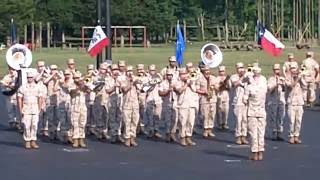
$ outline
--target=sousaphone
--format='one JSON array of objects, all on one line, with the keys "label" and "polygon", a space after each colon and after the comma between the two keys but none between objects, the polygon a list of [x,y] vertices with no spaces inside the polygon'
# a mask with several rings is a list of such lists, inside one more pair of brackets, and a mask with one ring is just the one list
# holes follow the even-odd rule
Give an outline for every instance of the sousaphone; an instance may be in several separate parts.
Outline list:
[{"label": "sousaphone", "polygon": [[204,45],[201,50],[201,59],[204,64],[209,66],[210,68],[214,68],[218,67],[221,63],[223,59],[223,56],[221,51],[218,46],[212,43],[207,43],[209,44]]},{"label": "sousaphone", "polygon": [[18,75],[17,79],[16,80],[14,88],[7,88],[2,90],[2,93],[7,96],[11,96],[15,94],[20,86],[25,82],[26,82],[26,72],[32,71],[33,72],[36,70],[27,68],[31,65],[32,61],[32,54],[30,50],[25,46],[21,44],[15,44],[8,49],[6,53],[6,62],[8,66],[17,71]]}]

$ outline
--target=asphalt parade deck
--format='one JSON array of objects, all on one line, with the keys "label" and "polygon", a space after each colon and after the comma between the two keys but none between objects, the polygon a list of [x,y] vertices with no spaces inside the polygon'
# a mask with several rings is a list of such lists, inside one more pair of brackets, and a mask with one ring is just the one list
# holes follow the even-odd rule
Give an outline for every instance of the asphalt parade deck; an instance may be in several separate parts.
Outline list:
[{"label": "asphalt parade deck", "polygon": [[[127,148],[122,145],[98,141],[94,138],[87,139],[88,149],[74,149],[67,145],[59,143],[53,143],[44,139],[39,140],[40,150],[25,150],[21,134],[8,129],[7,115],[3,96],[0,96],[0,176],[1,180],[23,179],[42,180],[72,179],[81,180],[107,179],[111,180],[120,179],[185,180],[227,179],[234,180],[240,179],[247,180],[271,180],[282,179],[299,180],[303,179],[312,180],[320,179],[320,142],[319,138],[320,118],[320,111],[310,110],[305,111],[302,129],[302,137],[303,143],[299,145],[291,145],[286,142],[277,142],[269,140],[270,132],[267,130],[266,151],[264,161],[254,162],[248,160],[249,146],[235,145],[232,131],[222,132],[216,131],[216,138],[206,141],[199,136],[194,136],[197,146],[184,148],[176,144],[170,144],[160,141],[155,141],[142,137],[138,139],[139,146],[135,148]],[[286,138],[288,129],[288,118],[285,122]],[[234,126],[234,121],[231,115],[230,124],[232,129]]]}]

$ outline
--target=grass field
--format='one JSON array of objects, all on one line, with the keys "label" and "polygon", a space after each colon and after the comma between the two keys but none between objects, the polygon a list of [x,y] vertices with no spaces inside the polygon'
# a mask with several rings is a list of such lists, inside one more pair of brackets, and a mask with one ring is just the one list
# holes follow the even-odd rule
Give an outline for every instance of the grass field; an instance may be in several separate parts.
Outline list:
[{"label": "grass field", "polygon": [[[304,58],[306,50],[298,50],[293,48],[291,49],[285,49],[281,57],[273,57],[262,51],[231,51],[223,52],[224,59],[222,64],[226,65],[228,73],[234,72],[234,67],[235,63],[240,61],[246,64],[258,61],[263,70],[263,74],[267,75],[271,73],[271,66],[275,63],[283,63],[286,58],[288,52],[294,52],[296,59],[300,62]],[[164,47],[155,47],[146,49],[142,48],[113,48],[113,61],[116,62],[120,59],[125,60],[130,64],[135,65],[139,63],[150,64],[154,64],[158,67],[164,67],[167,63],[167,58],[175,53],[174,46],[168,46]],[[63,50],[56,48],[58,49],[42,49],[41,51],[37,50],[33,53],[33,66],[37,59],[45,59],[47,64],[57,64],[59,68],[64,69],[66,65],[66,61],[68,58],[72,58],[76,59],[77,67],[83,73],[87,64],[95,64],[95,58],[91,58],[86,52],[73,49],[67,49]],[[187,46],[184,57],[184,62],[188,62],[190,61],[197,64],[200,60],[200,52],[201,46],[198,45],[194,46]],[[6,50],[0,52],[1,61],[0,64],[0,76],[6,73],[7,66],[5,60],[5,56]],[[317,61],[320,59],[320,47],[311,49],[315,52]]]}]

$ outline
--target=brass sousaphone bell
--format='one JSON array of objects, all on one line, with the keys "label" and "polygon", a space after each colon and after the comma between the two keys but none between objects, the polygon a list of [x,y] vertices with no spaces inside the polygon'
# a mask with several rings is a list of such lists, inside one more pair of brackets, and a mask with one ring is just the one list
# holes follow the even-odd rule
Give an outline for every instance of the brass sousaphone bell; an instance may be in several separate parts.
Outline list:
[{"label": "brass sousaphone bell", "polygon": [[209,44],[204,45],[201,50],[201,59],[203,63],[211,68],[215,68],[219,66],[222,62],[223,60],[223,56],[221,51],[218,46],[212,43],[207,43]]},{"label": "brass sousaphone bell", "polygon": [[12,88],[7,88],[2,90],[2,93],[7,96],[11,96],[16,93],[16,92],[21,85],[22,84],[27,81],[26,80],[26,73],[29,72],[34,72],[37,70],[28,68],[31,65],[32,61],[32,54],[30,50],[24,45],[20,44],[15,44],[9,48],[6,53],[6,62],[8,66],[17,71],[18,75],[18,76],[15,83],[15,87],[11,89]]}]

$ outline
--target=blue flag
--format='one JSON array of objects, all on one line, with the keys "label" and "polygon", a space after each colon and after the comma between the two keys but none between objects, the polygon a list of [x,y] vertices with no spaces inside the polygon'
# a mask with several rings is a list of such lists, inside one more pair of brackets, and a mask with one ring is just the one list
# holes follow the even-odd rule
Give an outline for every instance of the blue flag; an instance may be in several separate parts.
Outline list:
[{"label": "blue flag", "polygon": [[10,32],[11,41],[11,45],[13,45],[17,43],[16,28],[15,23],[14,25],[13,19],[11,19]]},{"label": "blue flag", "polygon": [[176,57],[179,67],[183,64],[183,54],[185,50],[185,44],[182,32],[181,31],[179,24],[177,24],[177,33],[176,50]]}]

